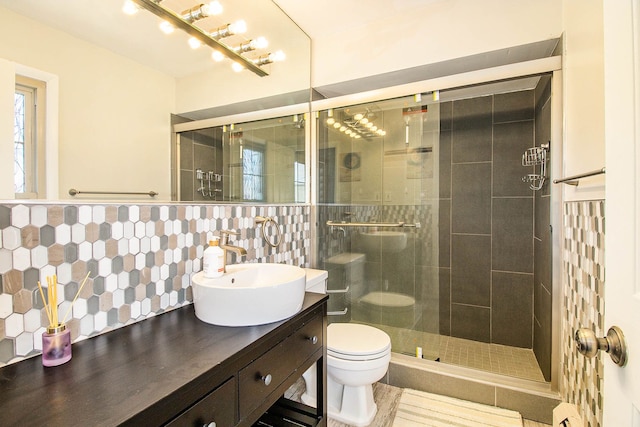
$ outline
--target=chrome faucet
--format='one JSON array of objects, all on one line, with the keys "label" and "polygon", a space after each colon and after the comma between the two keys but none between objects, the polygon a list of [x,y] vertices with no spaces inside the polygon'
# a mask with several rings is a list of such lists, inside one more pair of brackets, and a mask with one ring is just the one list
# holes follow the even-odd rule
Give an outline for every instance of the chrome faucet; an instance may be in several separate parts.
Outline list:
[{"label": "chrome faucet", "polygon": [[226,230],[220,231],[221,236],[220,247],[224,252],[223,260],[224,268],[224,272],[226,272],[227,258],[227,251],[230,251],[236,254],[237,258],[245,257],[247,253],[245,249],[241,247],[237,246],[229,245],[229,235],[239,236],[239,233],[234,231]]}]

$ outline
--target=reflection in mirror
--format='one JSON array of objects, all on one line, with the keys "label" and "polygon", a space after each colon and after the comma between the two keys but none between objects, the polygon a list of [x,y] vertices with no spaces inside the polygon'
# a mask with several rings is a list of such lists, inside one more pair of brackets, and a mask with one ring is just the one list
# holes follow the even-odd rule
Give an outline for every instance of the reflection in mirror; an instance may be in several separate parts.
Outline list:
[{"label": "reflection in mirror", "polygon": [[[22,75],[46,82],[47,101],[45,142],[46,150],[47,199],[158,201],[171,201],[171,113],[194,120],[236,113],[239,103],[247,112],[264,108],[264,99],[279,98],[284,105],[310,101],[310,39],[270,0],[220,0],[226,11],[223,20],[233,22],[240,18],[245,19],[250,37],[266,36],[273,51],[284,50],[286,61],[265,65],[270,76],[260,77],[248,71],[237,73],[231,70],[230,61],[216,62],[211,59],[211,49],[203,47],[193,50],[187,45],[188,35],[178,30],[167,37],[158,30],[158,17],[145,11],[127,17],[122,11],[123,0],[63,0],[52,2],[37,0],[0,0],[0,38],[8,42],[0,44],[0,99],[13,99],[14,76]],[[0,140],[0,199],[13,199],[13,144],[9,138]],[[112,195],[99,196],[69,195],[70,188],[86,191],[158,192],[157,197]],[[0,134],[7,135],[13,131],[12,121],[0,121]],[[13,106],[5,105],[0,112],[10,117]],[[171,0],[173,4],[182,3],[195,0]]]},{"label": "reflection in mirror", "polygon": [[256,203],[305,203],[306,172],[305,151],[305,119],[303,114],[182,132],[178,134],[175,164],[179,165],[179,177],[178,200],[183,201],[249,202]]}]

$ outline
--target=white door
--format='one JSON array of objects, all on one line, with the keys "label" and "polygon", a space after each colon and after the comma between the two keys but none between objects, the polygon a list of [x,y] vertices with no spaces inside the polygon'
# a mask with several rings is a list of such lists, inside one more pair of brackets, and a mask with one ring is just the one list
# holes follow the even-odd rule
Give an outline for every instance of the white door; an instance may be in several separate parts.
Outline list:
[{"label": "white door", "polygon": [[598,357],[605,358],[604,383],[603,427],[640,427],[640,146],[640,24],[640,0],[635,0],[603,1],[604,23],[605,103],[606,185],[605,266],[605,331],[614,325],[619,326],[625,335],[628,347],[628,360],[625,367],[619,367],[612,362],[608,355],[601,353]]}]

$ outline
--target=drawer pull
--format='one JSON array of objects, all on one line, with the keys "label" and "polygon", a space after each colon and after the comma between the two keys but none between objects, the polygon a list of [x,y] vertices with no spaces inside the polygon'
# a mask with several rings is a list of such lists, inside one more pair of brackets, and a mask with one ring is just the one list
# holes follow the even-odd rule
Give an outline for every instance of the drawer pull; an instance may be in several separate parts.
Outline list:
[{"label": "drawer pull", "polygon": [[314,335],[314,336],[308,338],[310,342],[314,345],[317,344],[318,340],[318,337]]},{"label": "drawer pull", "polygon": [[214,422],[209,422],[211,423],[204,424],[204,426],[202,427],[216,427],[216,423]]},{"label": "drawer pull", "polygon": [[262,376],[261,379],[265,385],[265,386],[269,386],[272,380],[272,378],[271,374],[267,374],[266,376]]}]

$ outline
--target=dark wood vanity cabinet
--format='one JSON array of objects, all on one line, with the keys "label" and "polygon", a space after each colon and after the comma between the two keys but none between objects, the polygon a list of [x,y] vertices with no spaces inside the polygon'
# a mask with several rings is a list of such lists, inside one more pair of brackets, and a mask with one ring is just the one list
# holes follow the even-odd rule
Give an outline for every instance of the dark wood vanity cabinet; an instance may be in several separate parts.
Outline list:
[{"label": "dark wood vanity cabinet", "polygon": [[[205,324],[196,318],[191,305],[73,344],[71,360],[66,364],[50,368],[43,367],[40,356],[0,368],[0,426],[42,425],[53,426],[199,426],[232,427],[297,425],[308,426],[326,426],[326,295],[306,293],[301,312],[286,320],[266,325],[234,328]],[[318,409],[284,399],[285,393],[310,366],[315,366],[318,377],[317,385]]]},{"label": "dark wood vanity cabinet", "polygon": [[[262,343],[255,351],[241,356],[242,361],[251,361],[245,366],[239,368],[235,375],[209,393],[166,425],[172,427],[181,426],[209,426],[213,427],[242,426],[250,426],[263,417],[258,425],[293,425],[282,419],[297,419],[300,424],[309,426],[326,425],[326,411],[305,406],[283,398],[284,392],[299,379],[304,371],[315,364],[321,379],[326,358],[324,344],[325,340],[326,320],[323,309],[315,311],[299,318],[295,317],[287,322],[285,332],[272,341]],[[323,389],[319,393],[321,403],[325,401]]]},{"label": "dark wood vanity cabinet", "polygon": [[236,404],[237,396],[236,392],[237,387],[236,378],[233,377],[207,395],[168,424],[169,427],[196,426],[202,427],[211,425],[212,422],[215,423],[215,427],[232,426],[236,425]]}]

